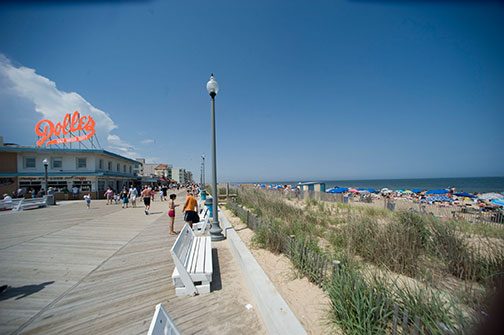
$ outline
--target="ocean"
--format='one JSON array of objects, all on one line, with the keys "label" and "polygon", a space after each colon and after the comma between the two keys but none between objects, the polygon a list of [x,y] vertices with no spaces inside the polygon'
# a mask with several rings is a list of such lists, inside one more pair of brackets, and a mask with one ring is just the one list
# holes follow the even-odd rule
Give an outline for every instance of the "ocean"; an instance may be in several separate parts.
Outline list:
[{"label": "ocean", "polygon": [[[426,189],[442,189],[455,187],[457,192],[465,191],[466,192],[478,192],[482,193],[491,192],[504,192],[504,177],[467,177],[465,178],[435,178],[413,179],[385,179],[363,180],[303,180],[306,181],[313,181],[324,182],[326,185],[326,189],[333,187],[361,187],[374,188],[378,190],[386,187],[393,190],[402,189],[411,189],[415,188]],[[296,184],[300,181],[273,181],[266,184]]]}]

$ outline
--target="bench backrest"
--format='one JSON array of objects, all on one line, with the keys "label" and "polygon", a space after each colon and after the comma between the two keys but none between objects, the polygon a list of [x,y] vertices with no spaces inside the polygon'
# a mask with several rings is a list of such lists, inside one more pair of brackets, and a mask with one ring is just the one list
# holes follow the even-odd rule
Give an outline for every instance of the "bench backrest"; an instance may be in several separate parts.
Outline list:
[{"label": "bench backrest", "polygon": [[27,199],[23,199],[22,203],[25,204],[45,204],[46,202],[46,198],[44,197],[42,198],[37,198]]},{"label": "bench backrest", "polygon": [[189,225],[186,223],[181,231],[174,244],[171,250],[172,254],[179,259],[181,263],[185,265],[190,252],[195,235]]},{"label": "bench backrest", "polygon": [[185,267],[188,261],[189,256],[195,237],[194,233],[188,224],[186,223],[181,231],[178,236],[175,242],[170,251],[174,261],[176,267],[179,273],[181,279],[186,289],[188,295],[196,294],[197,291],[191,278]]},{"label": "bench backrest", "polygon": [[10,201],[0,200],[0,206],[9,206],[16,205],[20,202],[21,202],[22,199],[16,198]]},{"label": "bench backrest", "polygon": [[202,210],[201,221],[205,221],[209,220],[209,213],[210,215],[209,207],[205,206],[204,206]]},{"label": "bench backrest", "polygon": [[18,211],[23,209],[24,208],[28,208],[42,206],[42,205],[47,206],[47,196],[42,196],[44,197],[39,198],[21,199],[13,208],[14,211]]},{"label": "bench backrest", "polygon": [[173,321],[169,315],[164,308],[162,304],[158,304],[156,307],[155,312],[148,331],[148,335],[179,335],[180,332],[175,325]]}]

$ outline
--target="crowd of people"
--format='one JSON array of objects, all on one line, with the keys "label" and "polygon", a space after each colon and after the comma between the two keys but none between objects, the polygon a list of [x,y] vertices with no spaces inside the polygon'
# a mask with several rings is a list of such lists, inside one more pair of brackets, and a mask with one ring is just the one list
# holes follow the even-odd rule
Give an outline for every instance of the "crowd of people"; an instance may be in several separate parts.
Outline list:
[{"label": "crowd of people", "polygon": [[[131,207],[136,209],[138,202],[143,203],[145,215],[149,215],[152,202],[158,200],[162,202],[166,201],[168,204],[168,209],[167,214],[170,219],[169,233],[173,235],[178,234],[174,229],[176,213],[176,208],[182,206],[182,212],[184,216],[184,221],[188,223],[192,229],[193,224],[200,221],[198,210],[198,202],[196,198],[200,193],[200,189],[199,185],[193,183],[189,183],[185,185],[176,184],[172,185],[165,184],[156,186],[146,185],[142,187],[136,187],[133,185],[123,187],[123,189],[117,192],[112,187],[108,187],[103,195],[106,200],[106,205],[120,205],[124,209]],[[182,188],[185,189],[187,194],[184,204],[176,204],[177,195],[174,193],[168,194],[172,191],[178,191]],[[82,192],[85,194],[79,199],[83,199],[87,208],[91,209],[92,196],[90,192]],[[3,197],[4,202],[11,202],[14,197],[8,194],[4,194]]]},{"label": "crowd of people", "polygon": [[[116,192],[109,186],[103,195],[106,199],[106,205],[121,205],[124,209],[128,208],[130,204],[132,208],[137,208],[137,201],[143,202],[145,215],[149,215],[150,211],[151,203],[157,199],[168,202],[168,215],[170,219],[170,224],[169,233],[173,235],[178,234],[174,229],[174,225],[176,213],[176,208],[182,205],[174,203],[177,197],[175,193],[168,194],[170,190],[180,190],[180,185],[173,186],[167,185],[153,186],[145,185],[141,188],[137,188],[132,185],[128,188],[124,187],[120,192]],[[192,227],[193,223],[197,223],[200,219],[198,213],[198,204],[196,197],[200,192],[200,187],[196,184],[190,183],[181,187],[187,190],[186,200],[183,206],[184,221],[188,223]],[[91,196],[89,193],[84,195],[84,199],[88,208],[90,208],[91,200]]]}]

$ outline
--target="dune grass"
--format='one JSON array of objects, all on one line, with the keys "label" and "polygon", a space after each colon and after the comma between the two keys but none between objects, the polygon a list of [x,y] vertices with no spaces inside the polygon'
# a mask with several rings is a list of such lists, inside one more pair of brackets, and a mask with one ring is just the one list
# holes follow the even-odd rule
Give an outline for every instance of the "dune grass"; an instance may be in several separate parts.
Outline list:
[{"label": "dune grass", "polygon": [[[296,269],[316,283],[324,282],[324,286],[331,300],[331,319],[342,328],[346,334],[377,334],[390,332],[390,315],[393,303],[419,318],[425,334],[440,334],[449,330],[453,333],[463,333],[477,316],[477,311],[484,309],[483,297],[490,294],[503,282],[504,264],[504,237],[499,228],[488,225],[481,226],[457,221],[442,221],[432,216],[409,212],[393,212],[380,208],[308,200],[303,203],[288,201],[275,193],[251,189],[240,191],[236,201],[266,222],[256,230],[254,241],[257,245],[275,252],[288,253]],[[320,278],[326,274],[318,272],[310,262],[318,262],[321,258],[331,257],[345,259],[349,265],[335,276]],[[361,268],[371,264],[392,279],[407,275],[416,284],[412,286],[392,284],[381,277],[362,273]],[[439,289],[429,277],[452,278],[455,286],[449,290]],[[293,245],[291,241],[296,241],[296,248],[285,248]],[[313,257],[306,257],[307,249]]]}]

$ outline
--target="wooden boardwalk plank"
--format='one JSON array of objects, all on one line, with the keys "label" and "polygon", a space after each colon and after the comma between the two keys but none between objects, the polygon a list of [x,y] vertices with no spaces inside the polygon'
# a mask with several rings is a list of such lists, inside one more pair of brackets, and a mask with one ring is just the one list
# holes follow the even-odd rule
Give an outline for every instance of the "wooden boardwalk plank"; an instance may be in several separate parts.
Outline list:
[{"label": "wooden boardwalk plank", "polygon": [[[95,200],[97,217],[91,216],[79,204],[20,213],[8,221],[9,215],[0,215],[0,237],[4,229],[13,236],[19,236],[18,243],[9,243],[0,239],[0,281],[21,289],[27,285],[38,285],[48,282],[54,282],[36,288],[31,294],[17,300],[19,295],[7,298],[0,297],[0,333],[43,334],[146,334],[156,303],[163,303],[182,333],[229,334],[243,333],[254,334],[265,334],[264,328],[254,310],[246,310],[245,304],[253,302],[225,241],[214,243],[214,273],[212,293],[194,297],[176,297],[171,278],[174,265],[169,251],[176,238],[168,234],[168,217],[164,215],[144,215],[142,209],[117,210],[117,206],[107,206]],[[39,223],[45,216],[58,218],[61,222],[53,222],[45,228]],[[165,203],[155,202],[151,211],[165,213]],[[178,215],[175,229],[182,228],[182,217]],[[37,217],[34,212],[38,212],[38,222],[25,223]],[[71,220],[65,221],[70,212],[74,214]]]}]

